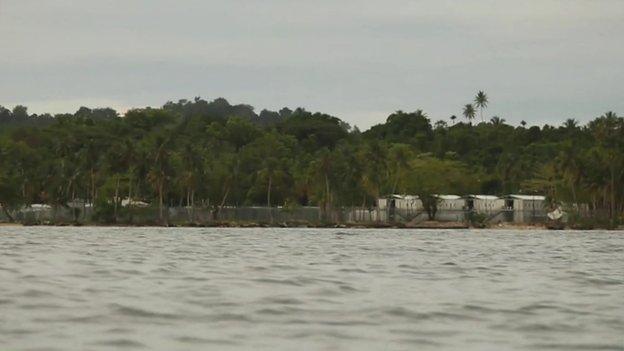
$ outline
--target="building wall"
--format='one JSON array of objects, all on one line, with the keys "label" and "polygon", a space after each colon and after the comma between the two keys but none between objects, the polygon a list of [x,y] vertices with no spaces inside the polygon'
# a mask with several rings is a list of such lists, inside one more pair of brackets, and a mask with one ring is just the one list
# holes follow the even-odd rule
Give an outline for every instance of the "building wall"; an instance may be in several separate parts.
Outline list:
[{"label": "building wall", "polygon": [[544,210],[545,206],[545,201],[543,200],[532,200],[514,199],[514,210],[517,211],[540,211]]},{"label": "building wall", "polygon": [[388,208],[388,199],[384,198],[379,198],[377,201],[378,207],[380,210],[384,210]]},{"label": "building wall", "polygon": [[463,210],[451,210],[441,209],[443,210],[438,209],[437,214],[436,212],[435,220],[439,221],[448,222],[463,222],[466,218],[466,212]]},{"label": "building wall", "polygon": [[397,209],[412,210],[422,210],[423,208],[422,201],[419,199],[416,198],[412,199],[396,199],[395,201],[395,205]]},{"label": "building wall", "polygon": [[478,212],[482,212],[486,213],[499,211],[504,209],[505,203],[504,199],[496,199],[492,200],[480,199],[474,199],[473,202],[474,206],[474,210]]},{"label": "building wall", "polygon": [[441,199],[438,203],[438,210],[463,210],[465,206],[465,201],[464,199],[460,199],[452,200]]}]

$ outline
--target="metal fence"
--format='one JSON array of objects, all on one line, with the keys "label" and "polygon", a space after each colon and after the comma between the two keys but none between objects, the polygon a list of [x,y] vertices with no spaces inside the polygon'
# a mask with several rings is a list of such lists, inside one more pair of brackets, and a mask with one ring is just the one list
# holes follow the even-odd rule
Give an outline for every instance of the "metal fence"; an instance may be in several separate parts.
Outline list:
[{"label": "metal fence", "polygon": [[[163,215],[169,223],[190,223],[205,224],[219,222],[285,223],[298,222],[314,224],[323,223],[417,223],[429,220],[428,214],[422,210],[408,210],[396,209],[391,212],[387,209],[352,207],[339,208],[328,211],[323,211],[317,206],[288,208],[280,207],[225,207],[218,210],[206,208],[172,207],[164,210]],[[108,217],[100,215],[90,207],[82,208],[56,207],[28,207],[13,213],[14,220],[25,223],[30,222],[37,223],[54,222],[110,222],[113,217],[109,211]],[[545,211],[519,211],[499,210],[501,211],[480,212],[487,222],[494,223],[503,222],[531,224],[536,223],[544,223],[547,219]],[[148,207],[146,208],[119,209],[117,218],[119,223],[140,224],[156,224],[160,222],[160,212],[158,208]],[[475,212],[460,210],[437,210],[434,220],[444,222],[461,222],[469,220]],[[0,210],[0,221],[8,221],[6,217]]]}]

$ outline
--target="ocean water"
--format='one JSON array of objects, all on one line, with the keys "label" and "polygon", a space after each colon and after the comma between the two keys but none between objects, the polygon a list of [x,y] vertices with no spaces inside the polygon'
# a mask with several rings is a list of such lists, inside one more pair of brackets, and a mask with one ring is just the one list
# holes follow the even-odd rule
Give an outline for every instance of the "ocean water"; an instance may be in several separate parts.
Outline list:
[{"label": "ocean water", "polygon": [[624,232],[472,231],[305,229],[273,229],[0,227],[0,350],[422,350],[624,350]]}]

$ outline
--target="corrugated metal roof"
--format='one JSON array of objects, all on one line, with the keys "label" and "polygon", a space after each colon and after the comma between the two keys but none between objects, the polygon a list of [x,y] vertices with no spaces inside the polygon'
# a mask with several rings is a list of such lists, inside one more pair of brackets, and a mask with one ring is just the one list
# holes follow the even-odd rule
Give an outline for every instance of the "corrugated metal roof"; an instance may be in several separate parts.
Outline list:
[{"label": "corrugated metal roof", "polygon": [[507,196],[510,198],[522,200],[542,201],[546,200],[545,196],[537,195],[525,195],[511,194]]},{"label": "corrugated metal roof", "polygon": [[388,198],[401,199],[412,200],[419,199],[419,196],[417,195],[409,195],[391,194],[393,195],[389,195]]},{"label": "corrugated metal roof", "polygon": [[433,196],[443,200],[457,200],[461,199],[461,197],[457,195],[449,195],[437,194]]},{"label": "corrugated metal roof", "polygon": [[500,199],[499,197],[492,195],[469,195],[466,197],[482,200],[496,200]]}]

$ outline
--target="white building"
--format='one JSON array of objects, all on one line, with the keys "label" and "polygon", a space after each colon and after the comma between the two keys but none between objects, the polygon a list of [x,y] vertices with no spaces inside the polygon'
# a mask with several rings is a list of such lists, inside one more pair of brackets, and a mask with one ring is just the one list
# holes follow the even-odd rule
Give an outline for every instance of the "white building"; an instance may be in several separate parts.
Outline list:
[{"label": "white building", "polygon": [[546,199],[544,196],[528,195],[517,195],[509,195],[505,197],[505,210],[512,215],[512,221],[516,223],[533,223],[541,221],[546,218]]},{"label": "white building", "polygon": [[505,197],[505,209],[509,210],[518,211],[543,211],[546,206],[546,199],[544,196],[534,195],[519,195],[513,194]]},{"label": "white building", "polygon": [[402,195],[394,194],[384,198],[378,199],[378,209],[383,210],[390,208],[401,210],[410,211],[420,211],[424,208],[421,199],[416,195]]},{"label": "white building", "polygon": [[124,207],[128,207],[128,206],[144,208],[145,207],[149,207],[149,203],[144,202],[134,199],[130,199],[126,197],[127,198],[122,199],[121,202],[121,206]]},{"label": "white building", "polygon": [[[433,195],[437,201],[437,208],[435,219],[441,221],[454,221],[459,222],[465,220],[471,210],[488,216],[488,221],[501,221],[521,223],[535,223],[543,220],[546,215],[546,197],[536,195],[509,195],[501,198],[490,195],[471,195],[465,196],[439,194]],[[407,222],[418,219],[426,220],[428,214],[425,210],[421,199],[415,195],[391,195],[384,198],[378,199],[378,220],[401,221]]]},{"label": "white building", "polygon": [[463,210],[465,205],[465,201],[461,196],[455,195],[442,195],[438,194],[433,196],[438,200],[437,207],[438,210],[449,210],[453,211],[458,210]]},{"label": "white building", "polygon": [[473,210],[479,213],[490,213],[500,211],[505,209],[505,200],[493,195],[469,195],[465,197],[465,205],[467,210]]}]

